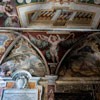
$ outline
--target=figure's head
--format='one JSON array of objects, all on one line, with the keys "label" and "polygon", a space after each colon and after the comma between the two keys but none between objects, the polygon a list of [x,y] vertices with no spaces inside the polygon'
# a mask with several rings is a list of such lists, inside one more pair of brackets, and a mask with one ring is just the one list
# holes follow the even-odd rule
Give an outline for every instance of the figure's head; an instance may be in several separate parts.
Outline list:
[{"label": "figure's head", "polygon": [[53,42],[57,41],[57,37],[56,36],[52,36],[52,40]]},{"label": "figure's head", "polygon": [[11,6],[8,2],[8,4],[6,4],[5,9],[7,12],[11,13],[13,10],[12,4]]}]

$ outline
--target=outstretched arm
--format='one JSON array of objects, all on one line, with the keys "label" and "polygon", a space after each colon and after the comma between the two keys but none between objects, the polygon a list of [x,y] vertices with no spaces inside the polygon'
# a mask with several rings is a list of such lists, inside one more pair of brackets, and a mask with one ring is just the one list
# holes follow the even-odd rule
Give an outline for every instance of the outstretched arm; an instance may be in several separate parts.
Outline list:
[{"label": "outstretched arm", "polygon": [[37,35],[37,38],[43,40],[48,41],[48,37],[44,35]]},{"label": "outstretched arm", "polygon": [[59,35],[55,35],[57,36],[57,41],[60,42],[66,40],[65,38],[61,38]]},{"label": "outstretched arm", "polygon": [[58,39],[58,40],[63,41],[69,39],[72,35],[73,40],[75,36],[75,34],[73,33],[69,33],[71,34],[67,34],[69,35],[65,38],[60,38],[59,35],[57,35]]},{"label": "outstretched arm", "polygon": [[52,35],[50,35],[48,39],[48,42],[51,43],[52,43],[51,39]]},{"label": "outstretched arm", "polygon": [[47,41],[48,41],[49,38],[47,36],[43,35],[42,34],[43,39]]},{"label": "outstretched arm", "polygon": [[66,39],[66,40],[70,38],[71,34],[69,34]]},{"label": "outstretched arm", "polygon": [[73,33],[69,34],[67,38],[66,39],[66,40],[72,36],[73,40],[75,36],[75,35],[76,34]]},{"label": "outstretched arm", "polygon": [[57,35],[58,41],[61,41],[62,40],[59,35]]},{"label": "outstretched arm", "polygon": [[9,17],[14,17],[18,18],[18,16],[14,14],[10,14],[9,12],[5,11],[5,14]]},{"label": "outstretched arm", "polygon": [[60,38],[60,36],[58,34],[57,37],[59,42],[66,40],[65,38]]},{"label": "outstretched arm", "polygon": [[37,35],[37,37],[36,35],[37,39],[42,39],[41,35]]},{"label": "outstretched arm", "polygon": [[75,33],[71,33],[73,40],[75,36]]},{"label": "outstretched arm", "polygon": [[11,16],[11,14],[5,10],[4,9],[4,13],[9,17]]}]

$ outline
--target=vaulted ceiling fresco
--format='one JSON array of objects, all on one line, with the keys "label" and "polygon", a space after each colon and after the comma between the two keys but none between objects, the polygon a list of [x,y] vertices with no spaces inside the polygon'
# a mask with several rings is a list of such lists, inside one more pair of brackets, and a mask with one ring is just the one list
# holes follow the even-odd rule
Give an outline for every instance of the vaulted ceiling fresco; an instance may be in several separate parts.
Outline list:
[{"label": "vaulted ceiling fresco", "polygon": [[[11,33],[1,32],[0,34],[2,39],[1,44],[1,48],[0,48],[2,56],[0,62],[1,60],[1,66],[0,64],[1,72],[1,76],[10,76],[12,72],[16,71],[21,69],[29,71],[33,76],[44,76],[50,74],[57,74],[62,77],[63,75],[63,79],[65,77],[92,77],[94,76],[99,77],[99,46],[100,42],[99,35],[100,35],[98,31],[98,33],[86,32],[64,32],[60,33],[59,31],[51,32],[39,32],[30,31],[26,32],[15,32]],[[5,44],[9,46],[9,47],[5,49]],[[11,36],[8,38],[6,37]],[[4,50],[6,51],[1,51]]]},{"label": "vaulted ceiling fresco", "polygon": [[[32,96],[32,100],[74,100],[100,100],[100,30],[95,30],[100,28],[100,0],[0,0],[0,100],[4,100],[2,99],[3,95],[8,100],[7,96],[13,99],[10,95],[14,96],[15,94],[22,95],[19,93],[25,93],[25,95],[23,96],[16,96],[16,100],[21,97],[24,100],[23,98],[29,95]],[[37,94],[35,96],[32,94],[26,94],[27,93],[30,93],[30,90]],[[16,79],[13,78],[13,75],[15,75]],[[26,85],[22,86],[24,82]],[[26,90],[24,92],[20,92],[20,91]],[[7,91],[10,91],[7,95]],[[14,90],[18,89],[17,92]],[[30,77],[26,76],[29,75]]]}]

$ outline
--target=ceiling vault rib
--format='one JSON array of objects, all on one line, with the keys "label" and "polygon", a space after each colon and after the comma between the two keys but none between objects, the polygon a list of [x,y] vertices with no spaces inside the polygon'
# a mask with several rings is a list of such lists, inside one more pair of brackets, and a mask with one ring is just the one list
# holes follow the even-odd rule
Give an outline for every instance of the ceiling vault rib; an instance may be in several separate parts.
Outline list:
[{"label": "ceiling vault rib", "polygon": [[18,41],[21,37],[22,36],[18,36],[10,45],[5,52],[2,57],[0,61],[0,65],[2,63],[5,58],[12,49],[16,43],[17,41],[18,43]]}]

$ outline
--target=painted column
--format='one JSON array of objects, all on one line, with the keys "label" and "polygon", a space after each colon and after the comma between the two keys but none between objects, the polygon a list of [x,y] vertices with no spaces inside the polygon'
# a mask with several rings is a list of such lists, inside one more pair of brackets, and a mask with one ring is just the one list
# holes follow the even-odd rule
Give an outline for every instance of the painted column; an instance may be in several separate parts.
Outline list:
[{"label": "painted column", "polygon": [[47,75],[46,78],[47,82],[48,80],[47,89],[47,100],[54,100],[54,95],[56,83],[57,76],[51,75]]}]

